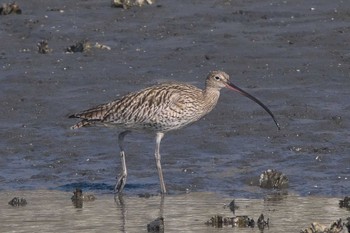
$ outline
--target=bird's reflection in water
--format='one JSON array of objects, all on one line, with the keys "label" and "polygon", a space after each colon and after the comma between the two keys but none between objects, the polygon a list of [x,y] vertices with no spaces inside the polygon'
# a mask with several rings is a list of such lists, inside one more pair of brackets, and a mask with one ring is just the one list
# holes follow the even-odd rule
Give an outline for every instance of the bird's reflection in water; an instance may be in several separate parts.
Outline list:
[{"label": "bird's reflection in water", "polygon": [[[147,229],[148,227],[148,232],[164,232],[164,219],[163,215],[164,213],[164,209],[165,195],[161,193],[160,197],[159,212],[159,217],[157,218],[149,224],[148,223]],[[114,195],[114,198],[116,205],[120,210],[121,212],[121,222],[121,227],[120,231],[125,233],[128,232],[126,228],[127,224],[127,204],[125,201],[122,193]],[[157,229],[157,231],[151,230],[153,229]]]}]

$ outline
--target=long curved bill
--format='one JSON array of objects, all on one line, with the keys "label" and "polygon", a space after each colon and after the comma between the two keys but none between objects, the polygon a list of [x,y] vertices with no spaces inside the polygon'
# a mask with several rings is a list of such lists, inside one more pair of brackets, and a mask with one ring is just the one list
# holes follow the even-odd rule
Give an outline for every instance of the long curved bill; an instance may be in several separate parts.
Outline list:
[{"label": "long curved bill", "polygon": [[226,86],[226,87],[239,93],[242,95],[247,97],[255,102],[261,106],[272,118],[276,125],[278,129],[279,130],[280,130],[280,126],[272,112],[270,111],[268,107],[264,105],[261,101],[256,98],[243,90],[235,85],[231,83],[227,83]]}]

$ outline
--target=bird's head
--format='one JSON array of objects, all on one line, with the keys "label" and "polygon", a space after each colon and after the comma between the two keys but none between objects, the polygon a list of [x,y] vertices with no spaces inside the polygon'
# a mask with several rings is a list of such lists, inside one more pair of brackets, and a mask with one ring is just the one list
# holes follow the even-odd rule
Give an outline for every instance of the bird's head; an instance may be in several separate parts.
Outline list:
[{"label": "bird's head", "polygon": [[211,71],[207,77],[206,82],[206,86],[212,88],[220,89],[226,87],[229,82],[230,84],[230,79],[228,74],[222,71]]},{"label": "bird's head", "polygon": [[206,82],[206,87],[209,88],[214,88],[218,89],[227,88],[229,89],[237,92],[244,96],[245,96],[252,100],[258,104],[271,116],[275,123],[279,130],[280,128],[279,123],[278,123],[273,114],[269,109],[268,107],[264,105],[261,101],[232,83],[230,81],[229,75],[226,73],[222,71],[211,71],[207,77]]}]

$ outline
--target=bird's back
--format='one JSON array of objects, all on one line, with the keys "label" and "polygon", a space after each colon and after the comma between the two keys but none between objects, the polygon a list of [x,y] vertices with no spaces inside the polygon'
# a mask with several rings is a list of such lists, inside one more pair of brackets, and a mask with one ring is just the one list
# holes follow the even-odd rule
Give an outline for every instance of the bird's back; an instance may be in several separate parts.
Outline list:
[{"label": "bird's back", "polygon": [[[82,112],[70,116],[72,117],[84,119],[71,128],[76,128],[97,123],[101,123],[105,125],[111,125],[132,130],[144,130],[165,132],[171,130],[180,128],[197,120],[211,110],[214,106],[207,106],[202,90],[192,85],[180,83],[166,83],[147,88],[140,91],[128,94],[119,99],[109,103],[100,105]],[[214,104],[215,106],[218,96],[217,97]]]}]

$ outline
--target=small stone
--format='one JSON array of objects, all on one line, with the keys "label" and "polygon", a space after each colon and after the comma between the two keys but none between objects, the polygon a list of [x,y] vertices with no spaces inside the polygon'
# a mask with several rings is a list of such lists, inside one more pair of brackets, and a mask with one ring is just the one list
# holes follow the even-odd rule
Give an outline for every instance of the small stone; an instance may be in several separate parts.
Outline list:
[{"label": "small stone", "polygon": [[138,6],[140,7],[144,5],[144,4],[148,4],[150,5],[154,3],[154,0],[112,0],[111,2],[111,6],[114,7],[128,9],[132,7],[133,6]]},{"label": "small stone", "polygon": [[150,232],[164,232],[164,218],[162,217],[160,217],[156,219],[151,222],[147,225],[147,231]]},{"label": "small stone", "polygon": [[48,42],[47,40],[43,40],[39,42],[38,41],[37,47],[38,45],[38,52],[42,54],[46,54],[51,52],[52,51],[48,46]]},{"label": "small stone", "polygon": [[350,231],[350,217],[348,217],[347,220],[346,224],[345,222],[344,225],[347,229],[349,233]]},{"label": "small stone", "polygon": [[338,219],[337,221],[333,222],[330,226],[328,231],[326,232],[329,233],[339,233],[343,232],[344,226],[342,222],[342,219]]},{"label": "small stone", "polygon": [[254,220],[249,218],[249,217],[245,215],[243,216],[238,216],[234,217],[234,226],[239,227],[244,227],[242,228],[249,227],[254,228],[255,224],[255,221]]},{"label": "small stone", "polygon": [[336,124],[340,125],[341,124],[343,120],[342,116],[332,116],[331,118]]},{"label": "small stone", "polygon": [[83,198],[82,190],[77,188],[73,193],[75,194],[71,197],[72,202],[76,209],[77,208],[82,208],[83,206],[83,200],[82,196]]},{"label": "small stone", "polygon": [[344,199],[339,201],[339,207],[342,208],[346,208],[350,209],[350,197],[346,196]]},{"label": "small stone", "polygon": [[15,197],[9,202],[8,203],[8,204],[15,207],[19,207],[27,205],[27,203],[26,199],[17,197]]},{"label": "small stone", "polygon": [[264,230],[265,227],[269,227],[269,217],[266,221],[264,218],[264,216],[265,215],[261,214],[257,221],[258,228],[261,230]]},{"label": "small stone", "polygon": [[91,46],[91,45],[87,40],[83,40],[78,42],[74,45],[72,45],[66,48],[65,52],[67,53],[71,53],[84,52],[90,50]]},{"label": "small stone", "polygon": [[83,201],[88,202],[96,200],[96,197],[92,194],[88,194],[90,195],[84,195],[83,197]]},{"label": "small stone", "polygon": [[83,193],[81,189],[77,188],[73,193],[75,194],[71,197],[71,199],[73,203],[76,208],[82,208],[83,206],[83,202],[87,202],[94,201],[96,199],[94,195],[90,194],[91,195],[83,195]]},{"label": "small stone", "polygon": [[255,223],[254,219],[252,219],[245,215],[241,216],[229,217],[224,217],[220,215],[216,215],[212,217],[211,218],[211,219],[206,222],[206,225],[212,226],[217,228],[221,228],[224,226],[238,227],[245,228],[247,227],[254,228],[255,224]]},{"label": "small stone", "polygon": [[223,226],[223,216],[219,215],[216,215],[212,217],[211,216],[210,221],[209,219],[206,223],[206,225],[208,225],[218,228],[222,228]]},{"label": "small stone", "polygon": [[96,42],[94,46],[95,48],[102,49],[111,50],[111,47],[106,45],[101,44],[97,42]]}]

